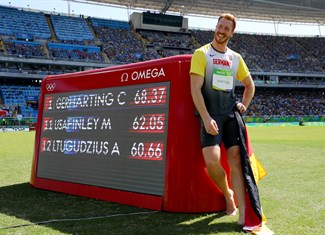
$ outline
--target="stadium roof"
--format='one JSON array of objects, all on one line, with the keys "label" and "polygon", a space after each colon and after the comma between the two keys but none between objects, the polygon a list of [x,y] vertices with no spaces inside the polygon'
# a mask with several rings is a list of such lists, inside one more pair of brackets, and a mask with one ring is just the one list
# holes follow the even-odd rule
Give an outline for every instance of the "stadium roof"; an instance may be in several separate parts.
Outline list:
[{"label": "stadium roof", "polygon": [[75,0],[73,1],[102,3],[139,10],[148,10],[163,13],[173,13],[180,14],[184,16],[188,15],[207,16],[216,17],[225,12],[229,12],[233,14],[238,18],[242,19],[257,20],[280,22],[305,23],[310,23],[322,25],[325,25],[325,0]]}]

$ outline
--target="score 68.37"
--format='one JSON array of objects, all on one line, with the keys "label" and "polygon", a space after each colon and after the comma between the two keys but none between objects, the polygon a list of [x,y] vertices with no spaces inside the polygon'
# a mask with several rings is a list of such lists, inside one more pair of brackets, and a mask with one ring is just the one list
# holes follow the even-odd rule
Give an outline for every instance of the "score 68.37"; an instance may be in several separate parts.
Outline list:
[{"label": "score 68.37", "polygon": [[150,87],[142,89],[138,89],[135,94],[133,102],[131,102],[131,105],[141,106],[142,105],[147,105],[151,106],[160,105],[165,105],[167,101],[167,86],[159,86],[155,87]]}]

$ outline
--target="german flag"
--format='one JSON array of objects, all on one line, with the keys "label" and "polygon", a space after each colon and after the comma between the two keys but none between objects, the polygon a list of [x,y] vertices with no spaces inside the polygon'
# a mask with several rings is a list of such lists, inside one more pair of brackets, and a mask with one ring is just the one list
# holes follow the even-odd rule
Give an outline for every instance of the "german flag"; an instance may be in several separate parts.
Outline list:
[{"label": "german flag", "polygon": [[268,174],[266,171],[257,159],[255,155],[249,138],[247,129],[244,121],[238,110],[235,110],[235,115],[239,126],[240,142],[241,161],[243,170],[245,186],[246,186],[246,200],[245,223],[243,228],[246,232],[250,232],[253,234],[264,235],[268,235],[275,234],[265,225],[266,219],[263,213],[260,202],[259,193],[257,185],[258,181]]}]

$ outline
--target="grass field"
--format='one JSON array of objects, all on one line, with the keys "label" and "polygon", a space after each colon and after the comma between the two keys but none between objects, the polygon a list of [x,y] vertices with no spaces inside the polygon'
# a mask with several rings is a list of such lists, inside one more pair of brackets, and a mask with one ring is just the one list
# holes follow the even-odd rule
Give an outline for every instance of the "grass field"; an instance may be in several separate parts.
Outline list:
[{"label": "grass field", "polygon": [[[0,132],[0,234],[79,234],[83,235],[96,234],[219,234],[239,234],[243,233],[236,223],[236,217],[229,217],[222,213],[189,214],[177,213],[155,212],[129,206],[42,190],[30,187],[29,181],[33,151],[34,138],[35,132],[7,133]],[[277,234],[286,235],[296,234],[301,235],[305,234],[320,235],[325,234],[325,127],[298,127],[250,127],[249,131],[252,144],[259,159],[268,172],[268,176],[261,181],[259,186],[262,206],[268,221],[267,226]],[[150,212],[145,214],[138,214],[141,212]]]}]

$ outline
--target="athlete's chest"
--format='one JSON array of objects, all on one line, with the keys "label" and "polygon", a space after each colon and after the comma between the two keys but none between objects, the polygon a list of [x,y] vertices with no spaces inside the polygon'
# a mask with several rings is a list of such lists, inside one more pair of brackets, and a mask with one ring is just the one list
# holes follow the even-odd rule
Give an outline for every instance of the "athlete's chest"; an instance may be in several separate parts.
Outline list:
[{"label": "athlete's chest", "polygon": [[234,60],[234,56],[231,54],[225,53],[225,54],[213,52],[214,51],[210,51],[207,55],[207,74],[207,79],[208,79],[212,89],[217,90],[227,91],[229,92],[233,89],[234,83],[234,75],[236,74],[236,70]]},{"label": "athlete's chest", "polygon": [[207,63],[207,67],[217,68],[224,69],[232,69],[235,64],[234,62],[234,58],[233,54],[227,53],[224,54],[216,52],[210,50],[210,52],[206,54]]}]

